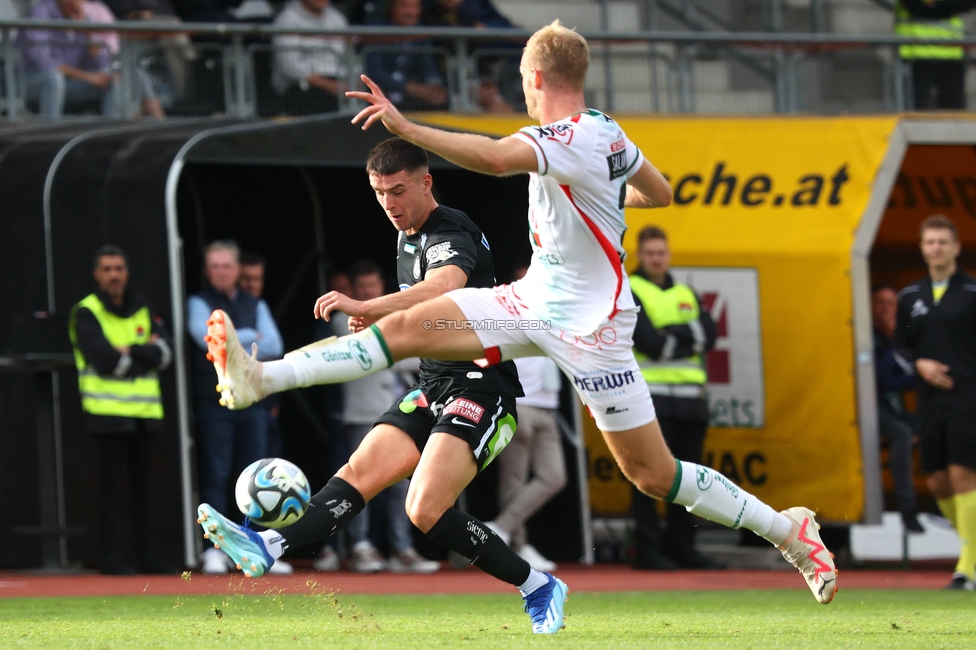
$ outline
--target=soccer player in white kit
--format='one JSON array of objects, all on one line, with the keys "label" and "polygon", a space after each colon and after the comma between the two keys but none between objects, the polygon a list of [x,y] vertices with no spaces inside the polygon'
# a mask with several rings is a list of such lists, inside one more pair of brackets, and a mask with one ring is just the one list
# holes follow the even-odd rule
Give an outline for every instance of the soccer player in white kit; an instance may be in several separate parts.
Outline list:
[{"label": "soccer player in white kit", "polygon": [[[522,356],[549,355],[569,377],[595,420],[623,473],[645,494],[685,506],[691,513],[733,528],[745,527],[775,544],[803,576],[818,602],[829,603],[835,594],[837,573],[831,555],[822,543],[813,511],[799,506],[779,513],[711,468],[675,459],[664,442],[649,393],[631,350],[636,311],[623,263],[624,207],[664,207],[671,203],[671,190],[666,180],[609,116],[585,107],[583,88],[589,58],[585,38],[555,22],[538,30],[528,41],[520,65],[528,114],[541,123],[501,139],[441,130],[407,121],[369,78],[362,77],[370,91],[346,93],[370,104],[352,119],[367,129],[380,120],[390,132],[465,168],[490,175],[530,174],[529,225],[534,256],[524,279],[492,289],[461,289],[387,316],[358,333],[334,343],[336,354],[302,355],[262,364],[250,359],[236,341],[216,331],[211,343],[220,389],[227,406],[240,409],[270,393],[318,383],[335,383],[354,379],[400,359],[414,356],[450,360],[484,359],[487,364]],[[354,337],[372,361],[340,353]],[[316,317],[328,318],[329,306],[316,304]]]}]

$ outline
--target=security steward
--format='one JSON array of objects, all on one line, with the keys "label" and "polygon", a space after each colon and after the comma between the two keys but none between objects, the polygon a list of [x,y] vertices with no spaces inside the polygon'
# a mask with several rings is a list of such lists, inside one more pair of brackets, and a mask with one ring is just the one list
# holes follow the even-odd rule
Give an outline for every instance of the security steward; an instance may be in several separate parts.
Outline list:
[{"label": "security steward", "polygon": [[151,490],[152,442],[161,425],[163,410],[158,372],[171,364],[172,352],[162,320],[154,314],[141,296],[127,289],[129,273],[125,253],[117,246],[103,246],[94,254],[94,273],[97,289],[74,306],[69,319],[69,331],[77,367],[85,430],[92,435],[98,458],[98,527],[101,574],[132,575],[138,571],[126,561],[120,542],[120,505],[124,464],[128,466],[129,501],[139,571],[145,573],[173,573],[177,568],[166,566],[155,553],[152,531]]},{"label": "security steward", "polygon": [[[634,334],[634,353],[651,393],[664,438],[677,459],[700,463],[709,417],[705,394],[706,374],[703,354],[714,346],[717,328],[708,311],[701,308],[701,302],[691,287],[675,283],[669,272],[670,254],[666,232],[655,226],[648,226],[641,231],[638,238],[639,267],[630,278],[631,289],[641,307]],[[644,494],[633,488],[632,511],[636,524],[634,568],[663,570],[679,568],[704,569],[724,569],[725,565],[697,552],[694,547],[696,518],[683,507],[675,504],[667,504],[667,529],[662,535],[657,512],[657,501]]]},{"label": "security steward", "polygon": [[[965,70],[964,49],[958,46],[932,45],[903,45],[899,47],[899,56],[911,67],[913,88],[914,106],[915,110],[938,109],[964,109],[966,105],[964,87]],[[951,40],[965,38],[963,19],[958,15],[976,7],[976,0],[898,0],[895,7],[894,33],[899,36],[936,40]]]},{"label": "security steward", "polygon": [[920,228],[921,252],[928,267],[928,275],[903,289],[899,294],[895,340],[903,355],[914,363],[919,376],[917,426],[922,469],[927,475],[927,484],[941,511],[957,530],[961,541],[960,556],[948,589],[974,590],[976,573],[976,279],[958,269],[956,261],[961,249],[957,227],[953,221],[940,214],[925,219]]}]

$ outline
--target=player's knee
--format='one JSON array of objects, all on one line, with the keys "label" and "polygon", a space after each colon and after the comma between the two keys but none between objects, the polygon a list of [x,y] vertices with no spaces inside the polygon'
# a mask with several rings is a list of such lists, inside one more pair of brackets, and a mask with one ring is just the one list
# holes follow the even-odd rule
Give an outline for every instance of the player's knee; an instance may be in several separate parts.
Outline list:
[{"label": "player's knee", "polygon": [[445,510],[442,508],[434,507],[430,504],[425,502],[421,499],[410,499],[409,495],[405,506],[407,515],[412,524],[426,534],[440,519],[443,515]]}]

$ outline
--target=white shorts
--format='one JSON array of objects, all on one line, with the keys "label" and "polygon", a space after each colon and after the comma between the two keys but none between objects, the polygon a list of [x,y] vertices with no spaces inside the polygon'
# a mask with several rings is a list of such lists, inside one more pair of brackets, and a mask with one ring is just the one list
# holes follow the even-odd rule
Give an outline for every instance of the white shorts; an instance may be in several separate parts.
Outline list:
[{"label": "white shorts", "polygon": [[610,432],[630,429],[652,422],[656,417],[649,391],[634,357],[632,337],[637,313],[630,311],[619,311],[613,319],[604,321],[594,333],[584,336],[571,335],[553,324],[539,320],[513,292],[511,285],[501,285],[493,288],[465,288],[452,291],[446,294],[461,310],[468,322],[457,326],[474,329],[484,349],[489,363],[529,356],[549,356],[569,378],[601,430]]}]

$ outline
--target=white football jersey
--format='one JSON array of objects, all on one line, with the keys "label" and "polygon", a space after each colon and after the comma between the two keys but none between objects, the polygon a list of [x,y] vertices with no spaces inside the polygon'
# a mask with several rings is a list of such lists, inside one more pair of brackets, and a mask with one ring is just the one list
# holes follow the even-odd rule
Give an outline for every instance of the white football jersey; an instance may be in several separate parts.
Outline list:
[{"label": "white football jersey", "polygon": [[575,335],[588,335],[620,310],[636,310],[623,263],[625,255],[621,243],[625,231],[624,206],[627,179],[639,169],[643,160],[642,154],[612,118],[594,110],[544,126],[525,127],[513,136],[531,145],[536,152],[539,171],[530,174],[529,195],[529,228],[533,254],[527,275],[512,286],[515,293],[540,319],[551,321],[554,327]]}]

